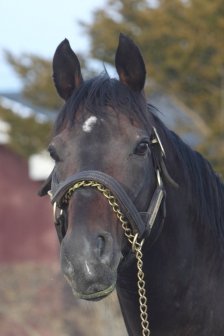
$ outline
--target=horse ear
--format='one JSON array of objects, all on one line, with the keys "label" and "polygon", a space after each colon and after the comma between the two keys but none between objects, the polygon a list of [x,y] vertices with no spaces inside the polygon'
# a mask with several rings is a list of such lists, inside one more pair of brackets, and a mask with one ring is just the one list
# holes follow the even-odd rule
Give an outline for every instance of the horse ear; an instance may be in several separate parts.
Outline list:
[{"label": "horse ear", "polygon": [[78,59],[76,55],[71,48],[68,40],[66,39],[60,43],[55,52],[53,60],[53,77],[56,89],[59,95],[66,101],[71,95],[74,89],[78,87],[83,81],[81,71],[80,64]]},{"label": "horse ear", "polygon": [[119,40],[119,44],[117,50],[115,58],[115,63],[118,74],[121,82],[127,85],[135,91],[142,91],[144,87],[146,75],[145,63],[139,49],[131,39],[123,34],[120,34]]}]

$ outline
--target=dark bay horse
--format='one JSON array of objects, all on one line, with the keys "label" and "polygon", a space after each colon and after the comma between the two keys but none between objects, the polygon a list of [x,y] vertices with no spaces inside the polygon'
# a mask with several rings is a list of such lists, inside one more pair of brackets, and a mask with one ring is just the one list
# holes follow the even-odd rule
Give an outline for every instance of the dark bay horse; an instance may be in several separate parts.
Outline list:
[{"label": "dark bay horse", "polygon": [[[143,256],[143,268],[147,302],[149,327],[153,336],[222,336],[224,332],[224,186],[209,164],[201,155],[190,148],[174,133],[166,128],[157,115],[156,109],[147,104],[144,94],[144,87],[146,74],[144,61],[138,47],[127,36],[121,35],[114,62],[120,79],[111,79],[106,73],[86,81],[82,77],[79,61],[66,39],[59,45],[55,53],[53,63],[53,73],[56,90],[66,102],[55,123],[54,134],[48,150],[55,161],[55,167],[39,194],[44,195],[51,190],[52,202],[55,208],[55,222],[61,246],[61,267],[75,295],[86,300],[98,300],[104,298],[116,288],[122,312],[129,336],[149,335],[149,330],[142,330],[139,308],[138,277],[139,266],[136,266],[135,247],[138,240]],[[131,245],[127,238],[127,231],[132,236]]]}]

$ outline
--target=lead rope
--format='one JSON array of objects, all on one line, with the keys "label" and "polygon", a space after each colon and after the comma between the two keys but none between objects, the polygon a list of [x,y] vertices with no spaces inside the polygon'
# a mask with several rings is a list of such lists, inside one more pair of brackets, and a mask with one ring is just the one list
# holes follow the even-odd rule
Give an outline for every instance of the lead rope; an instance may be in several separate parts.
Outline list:
[{"label": "lead rope", "polygon": [[116,199],[113,195],[110,190],[100,183],[93,181],[84,181],[84,180],[74,184],[67,192],[64,197],[62,201],[63,204],[68,204],[71,197],[74,192],[78,189],[82,187],[91,187],[95,188],[103,194],[107,199],[114,212],[121,223],[124,233],[131,245],[137,261],[137,275],[138,281],[137,281],[139,300],[140,313],[142,332],[142,336],[148,336],[152,333],[150,333],[148,318],[148,310],[146,293],[144,276],[143,267],[143,258],[142,247],[144,243],[144,239],[140,241],[139,240],[138,234],[134,235],[133,234],[125,217],[121,211],[118,203]]}]

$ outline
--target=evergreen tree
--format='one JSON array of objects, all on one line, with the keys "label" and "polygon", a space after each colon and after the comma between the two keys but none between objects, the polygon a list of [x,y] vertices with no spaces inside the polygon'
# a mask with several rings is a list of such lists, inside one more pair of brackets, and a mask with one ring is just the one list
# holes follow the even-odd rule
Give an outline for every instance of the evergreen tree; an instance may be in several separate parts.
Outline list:
[{"label": "evergreen tree", "polygon": [[51,132],[52,126],[50,122],[43,122],[41,123],[36,120],[34,116],[26,118],[22,118],[19,116],[14,114],[11,110],[4,108],[0,108],[0,119],[4,120],[10,125],[10,129],[9,134],[10,140],[8,146],[20,155],[27,158],[31,155],[40,152],[48,146],[50,139]]},{"label": "evergreen tree", "polygon": [[91,55],[106,62],[113,64],[115,50],[119,32],[125,33],[133,38],[138,43],[146,61],[146,66],[149,80],[158,84],[167,92],[175,95],[189,107],[198,113],[210,128],[210,133],[200,148],[213,163],[220,172],[224,173],[223,163],[224,155],[223,151],[224,145],[224,47],[223,39],[224,33],[224,6],[222,0],[160,0],[153,6],[146,0],[108,0],[104,9],[97,10],[94,14],[92,26],[82,23],[86,32],[91,38]]},{"label": "evergreen tree", "polygon": [[22,93],[24,97],[31,101],[34,105],[46,108],[53,110],[58,110],[62,103],[62,102],[56,93],[51,76],[52,71],[51,67],[51,63],[49,60],[33,55],[23,54],[18,57],[9,52],[6,52],[6,58],[8,62],[13,68],[22,81],[23,86]]}]

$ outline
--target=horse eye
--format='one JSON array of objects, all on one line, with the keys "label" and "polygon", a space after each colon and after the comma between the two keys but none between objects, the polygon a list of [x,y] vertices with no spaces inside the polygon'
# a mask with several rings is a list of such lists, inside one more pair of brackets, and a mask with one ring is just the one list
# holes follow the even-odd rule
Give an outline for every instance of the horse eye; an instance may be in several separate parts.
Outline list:
[{"label": "horse eye", "polygon": [[149,146],[149,142],[147,141],[143,141],[139,143],[138,143],[135,149],[134,154],[138,155],[142,155],[142,156],[146,154],[148,152]]},{"label": "horse eye", "polygon": [[58,155],[56,150],[54,146],[53,145],[49,145],[48,150],[49,153],[51,157],[55,162],[59,162],[60,160],[60,159],[59,155]]}]

